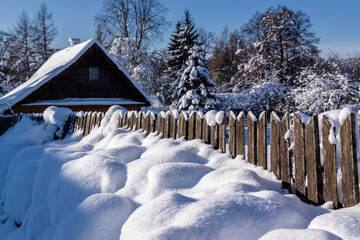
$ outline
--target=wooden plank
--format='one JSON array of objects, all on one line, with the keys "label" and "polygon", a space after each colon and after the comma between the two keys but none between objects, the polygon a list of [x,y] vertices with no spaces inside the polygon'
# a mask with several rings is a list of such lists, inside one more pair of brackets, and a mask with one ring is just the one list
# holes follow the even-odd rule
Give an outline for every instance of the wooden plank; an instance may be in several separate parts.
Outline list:
[{"label": "wooden plank", "polygon": [[170,138],[170,132],[171,116],[172,114],[168,111],[165,116],[164,123],[164,132],[163,137],[166,138]]},{"label": "wooden plank", "polygon": [[142,125],[142,113],[143,112],[139,111],[137,116],[137,120],[136,129],[137,130],[141,129]]},{"label": "wooden plank", "polygon": [[256,146],[257,152],[257,164],[265,169],[267,169],[267,123],[266,112],[262,112],[259,117],[259,119],[257,123],[257,148]]},{"label": "wooden plank", "polygon": [[257,134],[257,121],[256,117],[255,119],[251,116],[254,116],[250,111],[247,115],[248,136],[248,162],[253,164],[257,164],[257,138],[256,140]]},{"label": "wooden plank", "polygon": [[177,120],[178,122],[177,117],[179,116],[174,116],[174,114],[171,114],[170,125],[170,138],[175,139],[176,139],[177,133]]},{"label": "wooden plank", "polygon": [[145,116],[144,126],[144,130],[145,130],[147,136],[150,132],[150,117],[151,113],[149,112],[147,112]]},{"label": "wooden plank", "polygon": [[281,172],[282,186],[284,189],[288,189],[289,193],[292,193],[291,182],[292,174],[291,167],[292,169],[291,160],[289,149],[290,145],[290,140],[285,138],[286,133],[289,131],[289,115],[287,112],[283,117],[280,123],[280,131],[279,129],[280,135],[280,164],[281,168],[280,170]]},{"label": "wooden plank", "polygon": [[180,117],[178,123],[178,130],[179,128],[178,134],[178,138],[184,137],[186,140],[188,136],[188,124],[187,117],[183,111],[180,115]]},{"label": "wooden plank", "polygon": [[224,154],[226,151],[226,132],[227,122],[227,118],[224,112],[224,115],[222,123],[219,124],[219,148]]},{"label": "wooden plank", "polygon": [[308,202],[314,205],[319,205],[323,204],[323,188],[322,186],[323,182],[321,168],[320,152],[319,135],[318,118],[316,114],[307,122],[305,129],[305,138],[306,160],[307,184],[307,196]]},{"label": "wooden plank", "polygon": [[203,119],[204,117],[202,112],[197,112],[196,117],[196,121],[195,125],[196,123],[195,130],[195,138],[198,139],[203,139]]},{"label": "wooden plank", "polygon": [[146,120],[147,122],[146,117],[146,113],[145,112],[141,112],[141,124],[140,128],[144,130],[145,132],[146,130]]},{"label": "wooden plank", "polygon": [[270,167],[271,171],[276,175],[278,179],[281,179],[281,172],[280,151],[280,120],[276,113],[272,112],[270,115]]},{"label": "wooden plank", "polygon": [[350,113],[345,120],[341,125],[339,130],[340,132],[341,151],[340,154],[341,165],[342,181],[343,207],[350,207],[355,205],[359,203],[359,193],[358,172],[357,161],[356,138],[355,117],[354,113]]},{"label": "wooden plank", "polygon": [[91,112],[87,112],[85,115],[85,120],[86,118],[85,122],[84,131],[84,136],[87,136],[88,135],[90,131],[90,127],[91,117],[92,113]]},{"label": "wooden plank", "polygon": [[96,122],[97,116],[97,112],[93,112],[91,116],[90,124],[89,133],[94,129]]},{"label": "wooden plank", "polygon": [[237,115],[236,124],[236,156],[239,155],[243,156],[244,159],[246,159],[245,146],[245,116],[244,112],[240,112],[238,116]]},{"label": "wooden plank", "polygon": [[338,199],[337,184],[337,179],[336,156],[336,145],[329,142],[329,135],[332,125],[329,121],[326,116],[323,116],[322,125],[322,132],[323,150],[324,162],[325,194],[325,201],[333,201],[335,208],[339,208],[340,206]]},{"label": "wooden plank", "polygon": [[192,140],[195,139],[195,129],[196,117],[197,113],[195,112],[191,112],[189,116],[188,125],[188,140]]},{"label": "wooden plank", "polygon": [[295,182],[296,194],[302,201],[306,201],[307,195],[306,190],[307,192],[305,180],[306,182],[306,169],[305,146],[305,129],[304,124],[303,124],[301,119],[296,115],[293,116],[294,126],[294,147],[295,169]]},{"label": "wooden plank", "polygon": [[137,124],[138,126],[138,112],[136,111],[134,111],[132,115],[132,125],[131,130],[136,130],[138,129]]},{"label": "wooden plank", "polygon": [[219,125],[217,124],[213,125],[215,126],[211,126],[211,139],[210,141],[212,146],[213,144],[214,148],[215,149],[219,149]]},{"label": "wooden plank", "polygon": [[235,158],[237,154],[236,153],[236,118],[235,114],[231,111],[230,110],[229,119],[229,142],[228,144],[229,148],[229,152],[233,159],[234,158]]},{"label": "wooden plank", "polygon": [[149,122],[149,133],[151,133],[155,132],[155,118],[156,118],[155,114],[151,113],[152,114],[148,114],[150,115]]},{"label": "wooden plank", "polygon": [[128,117],[128,112],[125,112],[123,118],[122,123],[122,127],[126,127],[127,125],[128,119],[127,115]]}]

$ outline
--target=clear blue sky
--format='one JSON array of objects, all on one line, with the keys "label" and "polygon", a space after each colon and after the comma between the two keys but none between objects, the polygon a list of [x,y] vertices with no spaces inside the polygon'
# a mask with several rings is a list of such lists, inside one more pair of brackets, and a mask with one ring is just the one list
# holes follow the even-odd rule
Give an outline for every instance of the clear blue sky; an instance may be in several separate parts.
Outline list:
[{"label": "clear blue sky", "polygon": [[[165,47],[176,20],[181,18],[185,9],[189,9],[198,27],[202,27],[206,30],[220,34],[226,23],[229,26],[230,30],[239,29],[247,20],[251,18],[256,11],[262,12],[270,6],[285,5],[291,9],[295,10],[299,9],[309,15],[313,25],[312,29],[321,40],[319,47],[322,51],[322,55],[326,56],[331,50],[343,56],[356,52],[360,52],[360,0],[159,0],[169,9],[167,19],[171,22],[171,26],[163,36],[163,42],[156,45]],[[83,41],[94,37],[94,16],[101,10],[103,0],[45,0],[49,8],[53,13],[58,29],[58,35],[52,45],[57,48],[62,48],[68,45],[67,39],[70,37],[78,37]],[[44,0],[1,0],[0,7],[0,30],[9,30],[16,22],[20,13],[25,10],[32,17]]]}]

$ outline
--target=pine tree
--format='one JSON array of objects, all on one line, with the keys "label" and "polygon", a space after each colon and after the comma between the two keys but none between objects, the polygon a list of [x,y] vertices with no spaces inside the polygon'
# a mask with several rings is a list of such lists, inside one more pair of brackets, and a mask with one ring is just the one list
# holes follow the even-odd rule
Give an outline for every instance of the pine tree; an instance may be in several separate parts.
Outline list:
[{"label": "pine tree", "polygon": [[206,111],[215,108],[216,100],[211,87],[215,86],[215,83],[210,79],[208,70],[205,67],[201,60],[201,55],[197,46],[195,46],[189,51],[191,55],[189,57],[176,90],[177,94],[177,99],[173,103],[171,107],[173,108],[177,108],[180,110],[186,110],[190,111],[199,110]]},{"label": "pine tree", "polygon": [[178,20],[175,25],[175,29],[171,35],[170,42],[168,48],[168,54],[167,63],[169,67],[167,71],[168,72],[170,77],[176,80],[178,72],[180,71],[183,66],[184,62],[183,61],[183,56],[184,54],[181,48],[182,48],[179,35],[181,30],[181,24]]},{"label": "pine tree", "polygon": [[181,22],[181,28],[179,34],[179,40],[182,53],[183,53],[181,57],[181,63],[185,65],[189,57],[192,53],[192,49],[195,45],[199,46],[198,37],[197,31],[195,27],[195,24],[190,14],[190,10],[186,10],[184,14],[185,14],[183,19]]},{"label": "pine tree", "polygon": [[57,30],[54,21],[52,17],[52,13],[48,11],[47,4],[43,3],[37,13],[34,20],[34,46],[36,54],[39,56],[41,65],[43,63],[53,54],[54,50],[49,46],[52,42],[57,34]]}]

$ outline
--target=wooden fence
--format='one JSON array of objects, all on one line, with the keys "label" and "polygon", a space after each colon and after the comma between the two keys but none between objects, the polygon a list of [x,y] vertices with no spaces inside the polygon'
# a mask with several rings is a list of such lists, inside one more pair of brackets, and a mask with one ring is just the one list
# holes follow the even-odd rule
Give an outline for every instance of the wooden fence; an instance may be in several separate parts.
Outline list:
[{"label": "wooden fence", "polygon": [[4,134],[8,129],[12,127],[24,117],[22,116],[26,116],[38,123],[42,123],[44,121],[43,118],[42,114],[16,114],[12,115],[0,115],[0,136]]},{"label": "wooden fence", "polygon": [[[242,111],[238,116],[230,112],[228,117],[217,118],[218,122],[208,118],[201,113],[193,113],[189,115],[184,113],[178,114],[169,112],[156,115],[152,112],[125,112],[119,119],[118,127],[128,127],[135,130],[142,129],[147,133],[158,132],[162,137],[175,139],[183,137],[188,140],[201,139],[223,152],[228,152],[234,158],[240,154],[251,163],[272,171],[282,182],[282,186],[298,196],[302,201],[316,205],[322,204],[326,201],[333,201],[335,208],[355,206],[359,201],[359,190],[357,160],[357,130],[360,136],[360,128],[356,129],[355,114],[351,112],[337,131],[326,116],[321,119],[322,129],[319,128],[318,116],[314,115],[306,124],[295,114],[290,116],[287,112],[281,119],[274,113],[269,114],[261,113],[258,119],[250,112],[245,115]],[[77,131],[82,131],[84,136],[88,135],[92,129],[99,127],[104,114],[95,112],[88,112],[82,115],[71,115],[64,129],[65,133],[70,134]],[[340,139],[338,146],[329,142],[329,135],[338,132]],[[342,178],[338,182],[338,172],[340,165]],[[270,144],[270,155],[266,152]],[[358,114],[358,120],[360,125],[360,114]],[[268,125],[270,125],[270,130],[268,135]],[[322,148],[320,144],[320,137],[322,141]]]}]

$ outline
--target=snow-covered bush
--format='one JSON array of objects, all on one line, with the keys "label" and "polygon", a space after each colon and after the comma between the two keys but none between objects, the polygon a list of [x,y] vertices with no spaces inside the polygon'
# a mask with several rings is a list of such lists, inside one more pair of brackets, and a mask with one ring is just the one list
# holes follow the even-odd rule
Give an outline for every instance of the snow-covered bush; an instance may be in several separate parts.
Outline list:
[{"label": "snow-covered bush", "polygon": [[279,111],[282,107],[284,105],[286,93],[291,89],[291,87],[282,85],[278,79],[271,78],[260,82],[248,88],[241,89],[236,92],[228,94],[217,94],[217,97],[220,103],[218,107],[219,109],[224,110],[235,109],[245,111],[251,111],[257,114],[261,113],[263,111],[268,111],[268,112],[276,110]]},{"label": "snow-covered bush", "polygon": [[357,105],[360,103],[359,84],[358,82],[351,81],[347,76],[337,72],[335,73],[317,73],[310,69],[308,69],[303,71],[297,79],[299,86],[291,91],[288,97],[289,101],[293,102],[295,109],[305,113],[317,113],[334,109],[338,109],[341,107],[351,105]]}]

